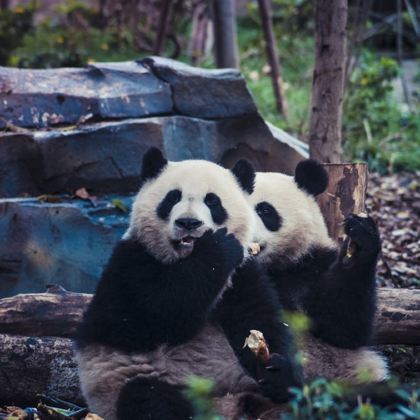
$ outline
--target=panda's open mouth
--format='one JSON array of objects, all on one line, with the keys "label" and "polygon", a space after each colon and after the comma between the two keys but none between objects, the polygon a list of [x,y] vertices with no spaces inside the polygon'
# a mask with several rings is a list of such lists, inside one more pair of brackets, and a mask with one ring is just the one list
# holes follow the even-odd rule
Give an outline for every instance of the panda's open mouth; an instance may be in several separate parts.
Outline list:
[{"label": "panda's open mouth", "polygon": [[175,247],[193,247],[195,240],[197,239],[191,236],[187,236],[185,237],[184,237],[179,240],[174,240],[173,243]]},{"label": "panda's open mouth", "polygon": [[175,250],[180,256],[181,257],[185,257],[191,254],[192,250],[193,252],[195,242],[197,238],[196,238],[192,236],[185,236],[178,240],[174,240],[173,239],[172,244]]}]

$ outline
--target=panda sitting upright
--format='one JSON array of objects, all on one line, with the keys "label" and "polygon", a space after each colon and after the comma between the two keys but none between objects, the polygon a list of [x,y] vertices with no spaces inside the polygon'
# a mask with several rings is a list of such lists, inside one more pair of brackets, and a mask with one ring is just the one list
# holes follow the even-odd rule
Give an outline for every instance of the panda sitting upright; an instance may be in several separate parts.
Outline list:
[{"label": "panda sitting upright", "polygon": [[[278,322],[279,308],[275,294],[252,258],[243,262],[252,234],[255,217],[245,195],[252,192],[255,174],[250,164],[240,164],[232,172],[210,162],[198,160],[167,162],[158,149],[150,149],[143,158],[142,185],[133,205],[129,229],[115,248],[79,330],[76,347],[82,391],[90,409],[109,420],[119,419],[178,420],[192,418],[194,410],[182,391],[191,375],[209,378],[215,382],[215,397],[251,391],[280,403],[288,398],[288,386],[296,384],[293,364],[289,356],[289,337],[285,326]],[[271,352],[271,358],[267,365],[261,366],[251,351],[242,347],[251,329],[262,330]]]},{"label": "panda sitting upright", "polygon": [[[261,252],[258,257],[265,267],[274,284],[283,307],[289,311],[300,311],[307,315],[311,325],[309,334],[304,342],[304,373],[306,380],[319,376],[355,383],[384,380],[388,377],[387,365],[381,356],[367,347],[371,342],[376,297],[375,276],[376,263],[380,247],[380,238],[375,224],[372,219],[349,215],[345,221],[345,232],[348,237],[340,249],[328,235],[323,217],[314,197],[324,191],[328,184],[328,174],[318,162],[309,159],[297,165],[294,177],[278,173],[257,173],[254,190],[251,199],[259,218],[255,240],[260,244]],[[357,250],[352,258],[346,258],[349,239],[356,245]]]}]

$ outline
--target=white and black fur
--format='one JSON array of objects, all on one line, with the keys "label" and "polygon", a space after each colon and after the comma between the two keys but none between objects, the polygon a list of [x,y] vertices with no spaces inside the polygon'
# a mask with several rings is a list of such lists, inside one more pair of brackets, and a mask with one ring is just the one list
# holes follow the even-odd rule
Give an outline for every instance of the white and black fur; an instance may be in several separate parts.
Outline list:
[{"label": "white and black fur", "polygon": [[[308,379],[320,376],[356,383],[367,381],[382,381],[388,377],[387,365],[382,356],[370,349],[376,297],[375,274],[377,258],[380,251],[380,240],[377,228],[372,219],[349,215],[345,222],[345,232],[348,237],[340,248],[329,236],[325,223],[315,197],[326,189],[328,182],[327,172],[317,161],[306,160],[299,163],[293,177],[278,173],[257,173],[254,190],[251,196],[253,205],[259,217],[254,240],[260,244],[262,250],[258,257],[265,267],[277,291],[279,299],[286,310],[303,312],[309,317],[311,325],[310,332],[305,340],[304,357],[304,376]],[[351,259],[344,258],[350,238],[358,249]]]},{"label": "white and black fur", "polygon": [[[250,242],[256,218],[246,196],[252,191],[255,174],[250,164],[239,164],[232,172],[213,163],[198,160],[167,162],[158,149],[152,149],[144,156],[141,188],[134,202],[129,229],[115,248],[79,330],[76,349],[82,390],[90,409],[108,420],[121,419],[187,419],[193,416],[193,408],[181,391],[191,375],[209,378],[215,382],[215,397],[251,391],[279,403],[288,398],[288,387],[299,382],[289,355],[289,337],[285,326],[279,322],[279,305],[274,293],[254,259],[243,259]],[[260,366],[252,353],[242,345],[251,328],[263,331],[272,353],[268,366]]]}]

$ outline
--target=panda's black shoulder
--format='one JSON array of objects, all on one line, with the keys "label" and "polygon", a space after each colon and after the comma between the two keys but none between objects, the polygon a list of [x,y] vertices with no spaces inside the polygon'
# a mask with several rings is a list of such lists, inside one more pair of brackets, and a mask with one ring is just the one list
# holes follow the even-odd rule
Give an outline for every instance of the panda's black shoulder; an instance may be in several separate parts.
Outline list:
[{"label": "panda's black shoulder", "polygon": [[143,278],[153,278],[158,272],[160,263],[150,255],[143,245],[133,239],[123,239],[118,242],[104,271],[93,298],[85,313],[84,318],[76,334],[76,346],[81,347],[92,343],[123,347],[127,344],[127,334],[131,327],[131,322],[137,322],[137,310],[136,297],[139,293],[140,287],[145,287],[145,285],[137,281],[140,273]]}]

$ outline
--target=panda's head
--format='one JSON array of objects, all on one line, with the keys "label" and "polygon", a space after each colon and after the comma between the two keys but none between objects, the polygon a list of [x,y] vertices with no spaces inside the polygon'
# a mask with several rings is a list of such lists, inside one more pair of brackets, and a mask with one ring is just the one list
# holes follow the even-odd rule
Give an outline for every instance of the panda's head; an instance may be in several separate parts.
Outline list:
[{"label": "panda's head", "polygon": [[317,247],[333,247],[334,243],[329,237],[325,223],[319,207],[314,197],[326,190],[328,183],[328,175],[324,168],[316,161],[308,159],[299,163],[296,168],[294,177],[278,173],[256,173],[254,192],[251,196],[252,204],[258,216],[254,240],[260,244],[261,251],[258,258],[263,262],[281,264],[294,263],[313,249]]},{"label": "panda's head", "polygon": [[189,256],[194,249],[195,241],[209,229],[216,230],[225,226],[229,233],[233,233],[246,250],[252,239],[256,218],[248,200],[253,188],[255,173],[251,165],[246,162],[241,162],[231,171],[211,162],[200,160],[188,160],[180,162],[168,162],[157,148],[152,148],[144,155],[142,171],[142,185],[134,201],[131,216],[130,225],[124,237],[138,239],[154,257],[167,264]]}]

